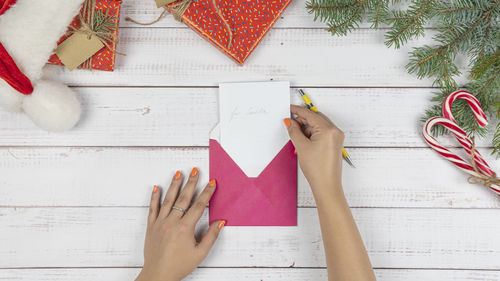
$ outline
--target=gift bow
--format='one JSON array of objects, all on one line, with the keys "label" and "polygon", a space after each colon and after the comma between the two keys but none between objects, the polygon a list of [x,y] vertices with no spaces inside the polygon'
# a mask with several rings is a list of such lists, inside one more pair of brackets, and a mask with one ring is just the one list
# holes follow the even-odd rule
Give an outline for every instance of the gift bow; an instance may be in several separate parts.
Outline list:
[{"label": "gift bow", "polygon": [[[115,35],[110,31],[105,32],[97,31],[94,25],[94,20],[96,11],[95,8],[96,4],[96,0],[84,0],[82,11],[78,14],[78,18],[80,25],[79,29],[72,26],[69,27],[70,29],[67,34],[81,33],[86,35],[89,37],[94,36],[100,40],[106,48],[110,50],[113,53],[120,55],[126,55],[118,52],[112,48],[110,44],[117,44],[118,40]],[[91,69],[91,58],[90,58],[82,64],[82,67],[86,69]],[[106,17],[108,15],[106,12]]]},{"label": "gift bow", "polygon": [[[447,96],[443,104],[443,117],[435,117],[428,120],[425,124],[423,130],[423,136],[425,140],[434,150],[463,171],[469,174],[468,183],[480,183],[489,188],[500,196],[500,180],[492,170],[475,147],[474,138],[469,139],[466,132],[460,128],[453,117],[451,109],[452,103],[457,99],[464,99],[468,104],[472,110],[476,120],[481,127],[487,126],[487,118],[478,100],[469,92],[461,90],[453,92]],[[437,125],[442,125],[454,135],[463,148],[471,157],[471,163],[464,160],[440,144],[432,135],[432,128]]]}]

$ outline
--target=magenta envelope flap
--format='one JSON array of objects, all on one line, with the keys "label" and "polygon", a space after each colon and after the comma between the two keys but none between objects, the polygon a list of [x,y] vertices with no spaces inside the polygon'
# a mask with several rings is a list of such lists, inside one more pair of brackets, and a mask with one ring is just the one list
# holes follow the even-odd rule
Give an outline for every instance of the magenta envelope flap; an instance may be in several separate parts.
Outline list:
[{"label": "magenta envelope flap", "polygon": [[258,177],[254,178],[247,177],[246,175],[221,146],[216,140],[210,139],[209,158],[210,178],[217,180],[217,187],[209,205],[209,222],[225,219],[227,226],[297,226],[297,169],[296,158],[293,143],[289,140],[275,157],[261,173]]}]

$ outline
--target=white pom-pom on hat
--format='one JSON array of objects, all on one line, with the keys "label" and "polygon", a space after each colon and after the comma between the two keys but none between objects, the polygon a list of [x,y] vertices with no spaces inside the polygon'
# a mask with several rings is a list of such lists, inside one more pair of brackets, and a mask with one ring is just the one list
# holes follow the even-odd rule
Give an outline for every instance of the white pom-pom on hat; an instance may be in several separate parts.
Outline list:
[{"label": "white pom-pom on hat", "polygon": [[0,107],[1,107],[10,112],[17,112],[21,111],[22,105],[23,100],[24,96],[14,89],[6,82],[4,80],[0,79]]},{"label": "white pom-pom on hat", "polygon": [[74,92],[67,86],[54,81],[44,80],[38,80],[34,86],[34,92],[30,95],[24,97],[22,107],[25,112],[33,121],[37,125],[43,129],[49,131],[64,131],[72,128],[79,120],[81,113],[81,108],[80,103]]},{"label": "white pom-pom on hat", "polygon": [[42,69],[50,55],[57,46],[56,42],[65,32],[71,21],[81,8],[82,0],[0,0],[0,107],[4,107],[9,111],[15,111],[24,110],[39,127],[51,131],[59,131],[68,130],[76,124],[81,113],[79,102],[72,90],[62,84],[55,82],[40,80],[42,76]]}]

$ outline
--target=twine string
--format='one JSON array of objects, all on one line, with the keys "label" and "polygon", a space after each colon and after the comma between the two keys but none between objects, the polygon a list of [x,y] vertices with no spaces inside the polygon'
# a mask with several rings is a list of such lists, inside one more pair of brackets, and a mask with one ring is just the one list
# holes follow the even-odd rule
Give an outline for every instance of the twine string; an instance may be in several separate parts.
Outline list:
[{"label": "twine string", "polygon": [[471,148],[471,160],[472,166],[477,175],[470,175],[467,180],[469,184],[481,184],[488,188],[493,185],[500,186],[500,178],[498,178],[494,172],[492,176],[486,175],[477,167],[476,161],[474,157],[476,153],[475,140],[473,135],[471,138],[472,143]]},{"label": "twine string", "polygon": [[155,23],[159,22],[166,13],[169,10],[165,7],[163,12],[158,16],[158,18],[151,22],[147,22],[145,23],[139,22],[129,17],[126,17],[125,20],[131,22],[135,24],[140,25],[146,26],[155,24]]},{"label": "twine string", "polygon": [[[219,17],[220,17],[224,24],[226,29],[229,36],[229,40],[227,48],[230,48],[232,44],[232,38],[233,36],[231,28],[229,24],[218,7],[215,1],[216,0],[212,0],[212,4]],[[187,0],[190,1],[192,0]]]},{"label": "twine string", "polygon": [[[129,17],[126,17],[125,20],[131,22],[135,24],[146,26],[154,24],[158,22],[163,18],[167,11],[171,12],[175,20],[182,22],[184,13],[185,13],[191,4],[193,0],[181,0],[176,3],[170,6],[165,6],[164,11],[156,19],[151,22],[147,22],[145,23],[137,21]],[[231,28],[228,22],[223,15],[215,1],[216,0],[212,0],[212,5],[215,11],[224,24],[224,26],[229,37],[227,48],[230,48],[232,45],[233,37],[233,33]]]},{"label": "twine string", "polygon": [[[121,55],[125,56],[125,54],[118,52],[111,47],[111,43],[115,45],[118,43],[118,39],[115,34],[112,33],[112,31],[104,32],[99,32],[95,30],[96,28],[94,19],[96,11],[95,8],[96,4],[96,0],[85,0],[83,6],[82,11],[79,13],[78,18],[80,24],[80,28],[76,28],[71,25],[68,34],[82,33],[87,36],[89,40],[93,35],[100,40],[106,48],[110,50],[114,54]],[[92,69],[91,64],[92,58],[88,58],[83,64],[82,62],[81,68],[88,69]],[[108,16],[108,12],[106,12],[106,16]]]}]

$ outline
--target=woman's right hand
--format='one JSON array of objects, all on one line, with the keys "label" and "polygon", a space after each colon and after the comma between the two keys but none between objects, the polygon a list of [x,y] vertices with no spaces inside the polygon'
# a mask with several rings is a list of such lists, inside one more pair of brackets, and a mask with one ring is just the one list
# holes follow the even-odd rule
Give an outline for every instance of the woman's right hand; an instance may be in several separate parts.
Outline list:
[{"label": "woman's right hand", "polygon": [[375,281],[375,276],[362,240],[343,193],[341,177],[342,157],[342,150],[344,138],[343,132],[332,123],[324,114],[313,112],[305,108],[291,105],[291,112],[298,117],[294,119],[285,118],[284,122],[297,152],[300,166],[312,189],[316,202],[324,245],[329,280],[342,280]]},{"label": "woman's right hand", "polygon": [[295,119],[285,118],[284,122],[297,153],[300,166],[313,191],[315,197],[321,196],[333,191],[337,194],[343,194],[341,183],[342,155],[342,150],[344,138],[344,134],[330,119],[320,112],[313,112],[306,108],[292,105],[291,110],[292,114],[296,115]]}]

